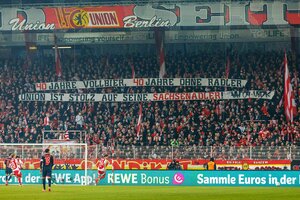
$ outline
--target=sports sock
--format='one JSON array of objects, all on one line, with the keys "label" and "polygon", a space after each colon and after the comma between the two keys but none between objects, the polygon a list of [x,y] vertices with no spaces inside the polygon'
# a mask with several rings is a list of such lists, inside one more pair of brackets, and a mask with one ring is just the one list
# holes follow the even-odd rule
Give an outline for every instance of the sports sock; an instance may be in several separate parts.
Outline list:
[{"label": "sports sock", "polygon": [[51,187],[51,178],[48,178],[48,186]]},{"label": "sports sock", "polygon": [[46,181],[44,177],[42,181],[43,181],[43,188],[45,191],[46,187]]},{"label": "sports sock", "polygon": [[22,184],[21,179],[22,178],[18,177],[18,181],[21,186]]}]

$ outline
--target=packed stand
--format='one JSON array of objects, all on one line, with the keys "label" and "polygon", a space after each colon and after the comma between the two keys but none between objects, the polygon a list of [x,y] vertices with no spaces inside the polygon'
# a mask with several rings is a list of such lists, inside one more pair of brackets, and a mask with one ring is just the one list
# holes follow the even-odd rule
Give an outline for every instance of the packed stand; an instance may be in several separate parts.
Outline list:
[{"label": "packed stand", "polygon": [[[142,104],[143,110],[141,132],[141,137],[137,137],[136,128],[138,119],[139,103],[98,103],[40,102],[18,102],[18,94],[35,91],[33,83],[42,82],[53,82],[57,81],[54,68],[54,58],[50,56],[40,56],[31,60],[30,64],[21,59],[1,60],[1,83],[0,87],[1,97],[0,107],[1,143],[41,143],[44,138],[60,138],[60,134],[53,130],[82,130],[87,132],[87,141],[90,145],[94,144],[120,146],[134,145],[139,146],[168,146],[175,141],[180,146],[191,146],[240,147],[254,146],[281,147],[292,145],[300,146],[299,99],[300,90],[295,85],[300,82],[295,64],[289,65],[298,107],[298,114],[293,123],[286,122],[283,107],[280,103],[283,93],[283,52],[266,52],[262,53],[250,53],[238,54],[234,53],[231,57],[231,65],[230,78],[248,79],[247,87],[239,90],[251,89],[258,90],[276,90],[274,97],[271,101],[258,99],[230,100],[146,102]],[[128,56],[97,56],[87,49],[81,56],[75,57],[65,55],[62,59],[63,67],[63,80],[79,80],[128,78],[132,77],[131,64],[135,69],[136,77],[151,78],[158,77],[159,67],[155,56],[132,55]],[[184,55],[180,53],[166,56],[167,77],[177,78],[186,77],[225,77],[225,62],[224,53],[204,53],[192,55]],[[60,91],[57,92],[104,93],[137,93],[211,91],[225,91],[223,87],[125,87],[123,88],[109,88]],[[70,134],[70,139],[80,139],[78,134],[74,135]],[[43,129],[50,130],[43,136]],[[48,115],[48,120],[46,125],[44,120]]]}]

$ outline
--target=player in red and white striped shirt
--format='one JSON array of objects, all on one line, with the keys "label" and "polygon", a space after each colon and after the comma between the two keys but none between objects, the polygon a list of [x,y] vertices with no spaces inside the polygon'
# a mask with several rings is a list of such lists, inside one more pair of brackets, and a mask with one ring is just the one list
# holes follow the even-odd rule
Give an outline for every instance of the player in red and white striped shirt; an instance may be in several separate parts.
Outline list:
[{"label": "player in red and white striped shirt", "polygon": [[103,156],[104,157],[100,159],[98,166],[98,176],[95,180],[95,182],[97,185],[99,181],[105,178],[106,174],[106,167],[108,166],[109,162],[107,159],[108,159],[108,155],[107,154]]},{"label": "player in red and white striped shirt", "polygon": [[13,172],[14,176],[16,176],[18,180],[20,186],[22,186],[22,175],[21,170],[22,164],[20,163],[24,163],[20,160],[18,160],[20,159],[16,157],[16,154],[12,154],[12,158],[10,162],[10,166]]},{"label": "player in red and white striped shirt", "polygon": [[19,156],[16,156],[16,160],[19,168],[20,170],[23,169],[23,164],[24,164],[22,160],[21,160]]}]

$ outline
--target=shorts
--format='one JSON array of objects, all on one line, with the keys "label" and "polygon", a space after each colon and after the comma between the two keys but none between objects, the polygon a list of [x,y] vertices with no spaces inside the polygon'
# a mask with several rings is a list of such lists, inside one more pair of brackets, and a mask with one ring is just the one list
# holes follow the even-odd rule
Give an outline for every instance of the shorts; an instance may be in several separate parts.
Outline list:
[{"label": "shorts", "polygon": [[12,173],[12,169],[10,168],[6,168],[5,173],[7,174],[11,174]]},{"label": "shorts", "polygon": [[42,177],[50,177],[51,179],[52,175],[52,169],[48,168],[44,168],[46,169],[43,169],[42,173]]},{"label": "shorts", "polygon": [[106,171],[99,171],[98,169],[98,176],[103,177],[101,178],[105,178],[106,174]]},{"label": "shorts", "polygon": [[15,170],[14,172],[13,170],[13,174],[17,177],[22,177],[22,175],[21,170]]}]

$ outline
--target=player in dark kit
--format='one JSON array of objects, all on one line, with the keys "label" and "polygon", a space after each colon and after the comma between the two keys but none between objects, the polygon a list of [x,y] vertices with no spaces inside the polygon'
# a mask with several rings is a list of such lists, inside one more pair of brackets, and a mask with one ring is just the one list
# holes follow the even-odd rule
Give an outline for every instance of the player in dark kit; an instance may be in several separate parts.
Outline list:
[{"label": "player in dark kit", "polygon": [[52,168],[54,164],[54,160],[52,155],[50,154],[50,150],[48,149],[46,149],[44,154],[41,159],[40,164],[40,168],[42,173],[43,191],[44,193],[46,190],[46,177],[48,180],[48,190],[51,191],[51,182]]},{"label": "player in dark kit", "polygon": [[11,154],[8,154],[10,155],[6,158],[4,164],[5,162],[6,169],[5,174],[6,172],[6,179],[5,177],[6,183],[6,187],[8,184],[8,183],[12,177],[12,169],[10,167],[11,158]]}]

